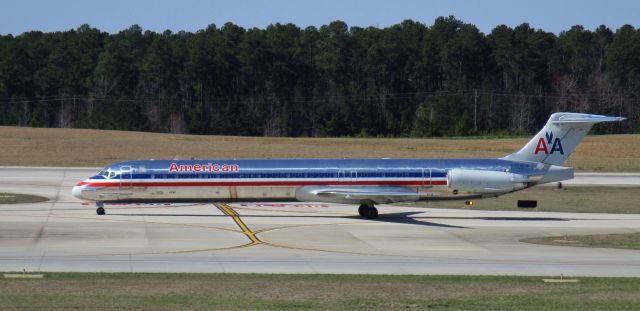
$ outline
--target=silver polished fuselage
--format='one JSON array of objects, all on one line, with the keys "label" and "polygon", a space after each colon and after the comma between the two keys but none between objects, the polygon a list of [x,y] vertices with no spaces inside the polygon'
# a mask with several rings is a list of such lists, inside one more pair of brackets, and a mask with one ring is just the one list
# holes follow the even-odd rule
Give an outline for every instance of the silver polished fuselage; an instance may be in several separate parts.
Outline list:
[{"label": "silver polished fuselage", "polygon": [[339,190],[378,193],[392,193],[396,196],[379,195],[373,200],[377,203],[404,201],[458,199],[494,196],[513,191],[498,190],[494,191],[462,191],[451,187],[448,179],[451,169],[496,172],[509,172],[530,178],[525,187],[541,182],[542,176],[549,173],[549,167],[540,164],[494,159],[269,159],[265,160],[158,160],[128,161],[114,164],[104,169],[114,173],[110,176],[95,176],[78,183],[73,190],[74,196],[87,200],[102,202],[184,202],[207,201],[328,201],[340,203],[355,203],[361,201],[356,196],[330,197],[319,196],[319,189],[330,189],[333,193]]}]

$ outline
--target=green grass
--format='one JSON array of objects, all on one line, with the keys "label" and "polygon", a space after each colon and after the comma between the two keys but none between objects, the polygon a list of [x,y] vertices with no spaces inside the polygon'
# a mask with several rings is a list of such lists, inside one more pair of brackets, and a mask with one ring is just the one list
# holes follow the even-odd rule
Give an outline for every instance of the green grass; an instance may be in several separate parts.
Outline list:
[{"label": "green grass", "polygon": [[545,283],[538,277],[484,276],[413,276],[349,275],[205,274],[138,274],[130,273],[116,274],[94,273],[46,273],[44,279],[0,279],[0,309],[25,310],[57,309],[106,310],[204,310],[214,309],[235,310],[402,310],[633,310],[640,309],[640,278],[581,278],[579,283]]},{"label": "green grass", "polygon": [[0,192],[0,204],[7,204],[30,203],[34,203],[46,201],[49,199],[44,197],[34,195],[24,194],[8,193],[4,193]]},{"label": "green grass", "polygon": [[[560,189],[553,187],[543,187],[539,186],[499,197],[475,200],[472,209],[485,210],[514,210],[560,212],[616,213],[633,214],[640,214],[640,189],[635,187],[575,187],[571,186]],[[421,206],[426,206],[437,208],[464,208],[464,201],[437,201],[428,203],[422,202],[415,203]],[[517,200],[538,200],[538,207],[534,209],[517,209]],[[410,206],[406,202],[399,205]]]},{"label": "green grass", "polygon": [[588,235],[558,236],[529,238],[521,240],[523,242],[539,244],[581,247],[606,248],[633,249],[640,249],[640,233],[630,233],[628,234],[610,234]]}]

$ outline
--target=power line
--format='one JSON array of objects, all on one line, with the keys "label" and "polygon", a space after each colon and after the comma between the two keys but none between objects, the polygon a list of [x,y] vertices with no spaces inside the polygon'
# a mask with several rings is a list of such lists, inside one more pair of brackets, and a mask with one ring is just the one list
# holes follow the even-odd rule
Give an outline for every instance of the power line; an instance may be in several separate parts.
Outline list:
[{"label": "power line", "polygon": [[[477,106],[478,95],[544,99],[573,100],[584,100],[595,101],[610,100],[619,96],[614,96],[610,97],[606,96],[573,96],[549,94],[534,94],[501,92],[468,90],[460,91],[415,92],[390,93],[381,96],[390,99],[413,99],[417,97],[436,97],[469,95],[473,95],[474,99],[474,106]],[[131,102],[148,102],[181,101],[176,97],[156,97],[152,98],[144,97],[95,97],[87,95],[79,95],[74,95],[53,96],[35,97],[22,97],[18,99],[13,98],[0,100],[3,104],[26,103],[52,102],[77,100],[92,101]],[[362,99],[381,97],[380,93],[374,94],[365,94],[333,95],[309,97],[300,96],[296,97],[275,97],[280,101],[285,101],[295,103],[302,103],[325,102],[331,100],[339,100]],[[258,96],[234,94],[227,97],[221,97],[211,98],[212,101],[231,103],[245,103],[249,101],[253,103],[269,103],[273,102],[275,98],[269,99],[262,99],[265,97],[273,97],[273,95],[268,95]],[[626,99],[626,101],[634,103],[640,102],[640,98],[636,97],[635,99]]]}]

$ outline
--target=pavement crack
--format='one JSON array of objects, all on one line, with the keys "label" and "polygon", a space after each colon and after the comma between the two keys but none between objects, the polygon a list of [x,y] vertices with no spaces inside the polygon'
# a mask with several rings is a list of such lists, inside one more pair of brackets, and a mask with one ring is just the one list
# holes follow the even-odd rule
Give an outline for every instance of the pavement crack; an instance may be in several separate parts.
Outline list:
[{"label": "pavement crack", "polygon": [[33,243],[34,244],[38,244],[43,235],[44,231],[44,225],[42,225],[38,230],[35,235],[34,235],[32,239]]}]

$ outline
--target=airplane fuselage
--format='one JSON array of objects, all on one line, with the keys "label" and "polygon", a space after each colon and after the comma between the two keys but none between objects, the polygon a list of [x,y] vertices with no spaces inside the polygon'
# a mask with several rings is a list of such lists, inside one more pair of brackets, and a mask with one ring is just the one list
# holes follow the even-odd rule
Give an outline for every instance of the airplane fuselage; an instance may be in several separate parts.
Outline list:
[{"label": "airplane fuselage", "polygon": [[[530,176],[542,176],[549,168],[538,164],[496,159],[266,159],[262,160],[152,160],[119,162],[108,167],[99,174],[81,182],[73,190],[74,195],[84,199],[103,202],[185,202],[216,201],[325,201],[341,203],[355,203],[362,201],[356,197],[320,196],[316,190],[326,188],[359,191],[370,191],[374,193],[397,193],[401,195],[376,198],[374,203],[385,203],[399,201],[458,199],[493,196],[522,189],[538,182]],[[488,172],[507,175],[528,176],[527,180],[512,188],[452,186],[451,173],[452,169]]]}]

